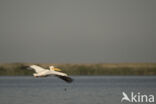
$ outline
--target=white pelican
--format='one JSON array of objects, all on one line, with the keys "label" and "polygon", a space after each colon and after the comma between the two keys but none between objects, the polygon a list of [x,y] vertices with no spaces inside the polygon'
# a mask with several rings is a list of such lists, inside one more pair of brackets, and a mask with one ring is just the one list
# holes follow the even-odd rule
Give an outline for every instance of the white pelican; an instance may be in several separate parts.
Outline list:
[{"label": "white pelican", "polygon": [[71,83],[73,81],[72,78],[69,77],[66,73],[60,72],[61,70],[57,68],[56,68],[53,66],[49,66],[49,69],[46,69],[36,65],[32,65],[28,67],[30,68],[28,69],[33,69],[36,73],[33,74],[34,77],[46,77],[52,75],[54,75],[69,83]]}]

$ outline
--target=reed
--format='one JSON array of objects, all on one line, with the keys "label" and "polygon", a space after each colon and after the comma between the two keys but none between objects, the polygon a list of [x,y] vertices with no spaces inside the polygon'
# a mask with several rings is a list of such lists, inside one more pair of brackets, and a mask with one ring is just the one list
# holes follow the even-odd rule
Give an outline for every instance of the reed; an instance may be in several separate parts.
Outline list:
[{"label": "reed", "polygon": [[[120,63],[116,64],[54,64],[58,67],[64,72],[68,73],[70,75],[156,75],[156,63]],[[23,63],[13,63],[11,64],[1,64],[0,67],[0,75],[3,76],[15,76],[32,75],[33,71],[27,70],[22,68],[24,67],[22,66],[29,65],[31,64]],[[45,68],[48,68],[49,65],[54,65],[52,64],[37,64]]]}]

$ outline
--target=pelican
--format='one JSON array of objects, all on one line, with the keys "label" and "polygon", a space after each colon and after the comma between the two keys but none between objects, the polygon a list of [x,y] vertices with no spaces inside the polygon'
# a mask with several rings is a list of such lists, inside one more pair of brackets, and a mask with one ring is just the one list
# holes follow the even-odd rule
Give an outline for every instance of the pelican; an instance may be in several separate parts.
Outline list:
[{"label": "pelican", "polygon": [[49,69],[46,69],[36,65],[33,65],[29,66],[29,69],[32,69],[36,72],[32,75],[35,77],[45,77],[49,76],[54,75],[63,80],[69,83],[70,83],[74,80],[73,79],[69,77],[66,73],[60,72],[61,70],[58,68],[53,67],[55,66],[49,66]]}]

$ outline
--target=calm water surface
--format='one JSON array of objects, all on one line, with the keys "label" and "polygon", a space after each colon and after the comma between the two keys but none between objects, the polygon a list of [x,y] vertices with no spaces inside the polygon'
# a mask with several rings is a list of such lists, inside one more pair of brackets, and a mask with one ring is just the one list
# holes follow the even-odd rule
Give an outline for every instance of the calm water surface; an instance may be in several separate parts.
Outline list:
[{"label": "calm water surface", "polygon": [[[74,82],[70,84],[69,84],[65,82],[60,79],[54,77],[40,78],[35,78],[28,76],[30,77],[0,77],[0,104],[121,104],[122,93],[123,92],[127,92],[125,93],[130,94],[132,91],[136,93],[140,92],[142,94],[148,94],[146,95],[153,94],[156,98],[156,76],[141,77],[133,76],[80,76],[73,76]],[[124,104],[129,104],[126,102],[122,102]],[[146,103],[140,103],[143,104],[148,104]]]}]

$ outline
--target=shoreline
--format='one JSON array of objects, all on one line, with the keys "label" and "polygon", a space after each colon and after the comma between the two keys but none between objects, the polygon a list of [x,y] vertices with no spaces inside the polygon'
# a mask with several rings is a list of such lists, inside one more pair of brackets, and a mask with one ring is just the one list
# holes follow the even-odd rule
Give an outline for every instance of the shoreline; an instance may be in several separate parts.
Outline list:
[{"label": "shoreline", "polygon": [[[156,75],[156,63],[113,63],[95,64],[46,64],[42,63],[44,64],[37,64],[45,68],[48,68],[49,65],[55,65],[59,68],[63,70],[62,71],[74,76],[81,75],[94,76],[98,75],[99,76],[105,75],[114,76],[130,76],[128,75],[133,76],[152,76]],[[28,65],[32,65],[29,63],[11,63],[7,64],[1,64],[0,67],[0,76],[31,76],[34,72],[30,70],[23,69],[23,66]]]}]

